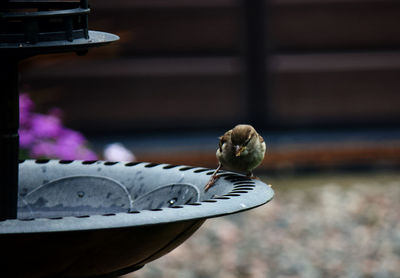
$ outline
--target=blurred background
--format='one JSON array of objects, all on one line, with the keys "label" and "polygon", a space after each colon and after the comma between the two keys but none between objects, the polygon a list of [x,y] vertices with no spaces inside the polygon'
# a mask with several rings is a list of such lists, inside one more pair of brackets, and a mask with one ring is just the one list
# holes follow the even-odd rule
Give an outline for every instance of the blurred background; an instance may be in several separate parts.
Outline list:
[{"label": "blurred background", "polygon": [[272,170],[291,167],[340,166],[352,164],[397,164],[400,159],[399,131],[400,117],[400,30],[399,26],[400,2],[388,0],[276,0],[267,2],[222,0],[208,1],[119,0],[115,1],[96,0],[91,2],[90,29],[115,33],[121,37],[120,41],[109,46],[90,50],[88,54],[81,57],[71,54],[37,56],[23,62],[21,66],[21,88],[31,96],[39,112],[45,112],[54,107],[61,108],[65,125],[81,132],[89,138],[93,148],[100,150],[110,141],[120,141],[141,160],[200,165],[211,167],[216,163],[214,153],[218,136],[238,123],[251,123],[263,134],[270,146],[269,156],[261,168]]},{"label": "blurred background", "polygon": [[83,133],[94,151],[100,154],[107,144],[119,141],[141,161],[216,167],[215,151],[219,136],[238,123],[252,123],[264,137],[268,146],[266,159],[256,172],[261,179],[273,184],[277,196],[270,204],[247,213],[209,221],[193,238],[169,255],[130,276],[135,277],[400,277],[400,231],[399,226],[400,176],[398,172],[400,162],[400,2],[395,0],[273,0],[269,1],[197,0],[92,0],[89,29],[110,32],[120,36],[120,41],[105,47],[90,50],[84,57],[71,54],[35,56],[21,63],[21,93],[28,93],[38,113],[46,113],[55,107],[60,108],[65,126]]}]

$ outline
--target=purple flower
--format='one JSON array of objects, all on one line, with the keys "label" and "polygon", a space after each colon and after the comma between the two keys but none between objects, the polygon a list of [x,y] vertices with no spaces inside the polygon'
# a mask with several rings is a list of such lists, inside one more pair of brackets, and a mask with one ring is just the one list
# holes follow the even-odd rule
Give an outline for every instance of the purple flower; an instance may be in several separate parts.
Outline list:
[{"label": "purple flower", "polygon": [[93,160],[97,159],[97,155],[94,152],[87,148],[85,138],[79,133],[70,129],[62,129],[58,138],[54,139],[49,139],[40,141],[34,144],[32,148],[30,153],[32,157],[41,158],[39,157],[55,158],[67,160],[81,159],[82,160]]},{"label": "purple flower", "polygon": [[87,142],[83,135],[76,131],[63,127],[61,119],[62,115],[62,110],[53,107],[47,115],[32,112],[34,105],[27,94],[20,94],[20,127],[19,131],[20,137],[20,147],[26,150],[29,155],[34,158],[54,158],[70,160],[76,159],[89,160],[93,160],[97,159],[96,154],[87,147]]},{"label": "purple flower", "polygon": [[36,114],[32,114],[31,127],[31,131],[35,137],[40,138],[55,138],[61,135],[62,128],[61,121],[60,119],[52,115],[45,115],[34,113]]},{"label": "purple flower", "polygon": [[34,143],[35,139],[34,135],[32,133],[29,129],[20,129],[19,132],[20,143],[20,147],[23,148],[27,149]]},{"label": "purple flower", "polygon": [[34,105],[32,101],[26,93],[22,93],[24,94],[20,94],[19,99],[20,119],[20,127],[29,126],[30,122],[30,115],[31,111],[34,107]]},{"label": "purple flower", "polygon": [[79,133],[70,129],[63,129],[56,143],[57,146],[56,151],[56,156],[62,159],[77,159],[90,160],[95,159],[91,151],[87,150],[86,145],[85,147],[86,142],[85,138]]},{"label": "purple flower", "polygon": [[30,154],[32,157],[39,158],[51,158],[55,157],[55,146],[54,142],[46,141],[40,141],[42,142],[38,142],[32,146]]},{"label": "purple flower", "polygon": [[30,98],[27,93],[23,93],[19,95],[19,106],[21,111],[25,111],[26,113],[30,113],[33,108],[34,108],[34,104],[32,100]]}]

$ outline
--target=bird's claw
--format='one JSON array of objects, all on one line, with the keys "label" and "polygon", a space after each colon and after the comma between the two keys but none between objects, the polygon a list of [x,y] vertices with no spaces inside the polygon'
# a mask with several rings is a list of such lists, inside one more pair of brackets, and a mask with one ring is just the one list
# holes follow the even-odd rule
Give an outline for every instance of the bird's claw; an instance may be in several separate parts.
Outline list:
[{"label": "bird's claw", "polygon": [[207,192],[209,188],[211,188],[214,184],[216,181],[216,180],[220,178],[220,176],[217,176],[217,174],[221,168],[222,166],[222,165],[220,162],[218,166],[212,175],[210,179],[207,184],[206,184],[204,188],[205,192]]},{"label": "bird's claw", "polygon": [[205,186],[204,189],[205,192],[207,192],[209,188],[211,188],[220,177],[221,176],[213,175]]}]

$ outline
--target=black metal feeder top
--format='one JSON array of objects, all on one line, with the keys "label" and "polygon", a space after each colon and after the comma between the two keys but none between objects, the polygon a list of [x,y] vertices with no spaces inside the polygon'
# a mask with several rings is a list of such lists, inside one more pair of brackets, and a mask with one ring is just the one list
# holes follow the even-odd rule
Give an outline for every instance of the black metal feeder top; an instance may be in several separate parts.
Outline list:
[{"label": "black metal feeder top", "polygon": [[117,35],[101,32],[88,30],[88,15],[90,11],[87,0],[75,1],[54,1],[44,0],[34,1],[10,0],[1,5],[4,6],[0,12],[0,47],[1,53],[10,53],[21,57],[47,53],[73,51],[80,53],[85,53],[88,47],[99,46],[119,39]]}]

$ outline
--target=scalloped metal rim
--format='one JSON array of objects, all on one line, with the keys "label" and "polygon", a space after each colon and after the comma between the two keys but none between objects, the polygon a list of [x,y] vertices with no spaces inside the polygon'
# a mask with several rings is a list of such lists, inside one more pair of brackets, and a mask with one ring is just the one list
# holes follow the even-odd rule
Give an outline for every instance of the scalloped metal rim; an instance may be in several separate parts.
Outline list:
[{"label": "scalloped metal rim", "polygon": [[[259,180],[251,180],[240,174],[224,171],[222,175],[224,179],[232,184],[232,190],[226,194],[205,199],[198,202],[180,206],[151,210],[132,211],[125,213],[114,213],[99,215],[83,215],[78,217],[74,216],[49,218],[41,218],[24,220],[20,219],[8,220],[0,222],[0,234],[54,232],[86,230],[118,228],[152,225],[175,222],[211,218],[236,213],[260,206],[270,201],[274,195],[274,191],[267,185]],[[124,163],[125,167],[133,167],[138,165],[142,165],[146,168],[157,167],[159,166],[168,169],[176,168],[180,171],[190,171],[196,174],[209,175],[212,169],[184,165],[178,166],[166,164],[160,164],[145,162]],[[122,162],[75,161],[67,161],[61,160],[57,162],[61,164],[80,163],[88,166],[98,163],[111,167]],[[37,160],[36,163],[40,164],[50,162],[47,160]],[[185,210],[185,213],[179,213],[180,210]]]}]

